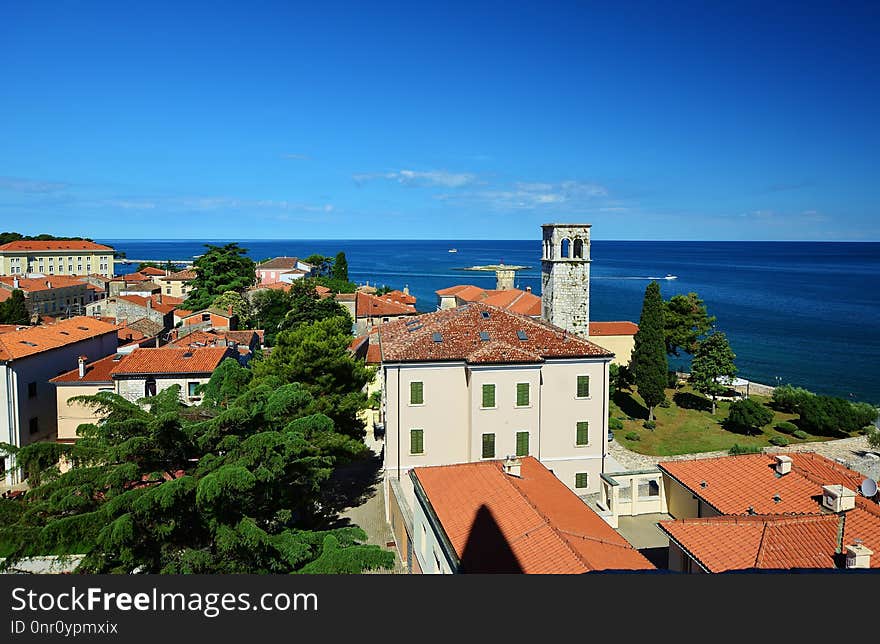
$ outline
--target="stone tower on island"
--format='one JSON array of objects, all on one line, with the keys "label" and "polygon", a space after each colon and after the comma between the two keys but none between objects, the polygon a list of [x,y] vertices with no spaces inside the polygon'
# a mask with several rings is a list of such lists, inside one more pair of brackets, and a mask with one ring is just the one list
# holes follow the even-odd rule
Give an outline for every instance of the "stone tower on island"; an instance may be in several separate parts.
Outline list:
[{"label": "stone tower on island", "polygon": [[542,265],[542,318],[546,321],[585,338],[589,335],[590,240],[590,224],[554,224],[542,224],[543,236]]}]

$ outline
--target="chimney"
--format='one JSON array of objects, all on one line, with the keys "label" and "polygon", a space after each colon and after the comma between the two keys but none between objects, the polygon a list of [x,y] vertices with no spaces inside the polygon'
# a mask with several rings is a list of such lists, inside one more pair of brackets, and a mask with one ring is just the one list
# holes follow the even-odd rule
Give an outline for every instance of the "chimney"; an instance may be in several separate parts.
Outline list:
[{"label": "chimney", "polygon": [[161,290],[160,290],[157,296],[157,301],[160,305],[162,302],[162,295]]},{"label": "chimney", "polygon": [[776,463],[775,468],[778,475],[782,476],[790,472],[792,467],[792,460],[789,456],[783,455],[775,455]]},{"label": "chimney", "polygon": [[856,493],[842,485],[827,485],[823,486],[822,506],[831,511],[837,513],[845,512],[854,508]]},{"label": "chimney", "polygon": [[51,281],[47,280],[46,283],[47,288],[52,288]]},{"label": "chimney", "polygon": [[17,276],[14,276],[13,281],[13,288],[16,289],[20,288],[20,282]]},{"label": "chimney", "polygon": [[408,285],[405,285],[403,291],[403,292],[405,295],[409,295],[409,292]]},{"label": "chimney", "polygon": [[504,473],[517,477],[521,477],[521,459],[519,458],[508,455],[503,463],[503,469]]},{"label": "chimney", "polygon": [[533,292],[532,291],[531,285],[526,287],[526,292],[529,293]]},{"label": "chimney", "polygon": [[79,378],[82,379],[85,375],[85,367],[87,356],[81,355],[78,359],[78,364]]},{"label": "chimney", "polygon": [[870,561],[873,551],[861,544],[860,539],[855,539],[855,542],[851,545],[846,546],[846,569],[865,569],[870,568]]},{"label": "chimney", "polygon": [[152,310],[152,299],[153,298],[149,297],[146,300],[146,307],[148,310]]}]

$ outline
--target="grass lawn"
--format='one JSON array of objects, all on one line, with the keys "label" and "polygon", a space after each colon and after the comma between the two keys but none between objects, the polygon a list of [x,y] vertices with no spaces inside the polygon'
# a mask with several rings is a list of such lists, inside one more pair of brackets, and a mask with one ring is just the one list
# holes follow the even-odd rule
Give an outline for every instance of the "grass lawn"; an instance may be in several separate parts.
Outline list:
[{"label": "grass lawn", "polygon": [[[813,441],[827,441],[837,437],[809,435],[801,440],[774,430],[775,425],[782,421],[791,421],[797,418],[796,414],[778,412],[769,407],[774,414],[773,420],[763,428],[760,434],[750,436],[725,429],[721,423],[727,417],[730,403],[726,401],[718,401],[715,415],[711,414],[711,401],[686,386],[676,390],[666,389],[667,398],[672,403],[669,408],[655,407],[656,429],[650,430],[642,427],[647,415],[647,408],[635,390],[616,392],[610,404],[611,416],[623,421],[623,429],[614,431],[615,439],[622,445],[635,452],[648,455],[663,456],[692,453],[729,450],[733,445],[765,447],[770,446],[769,439],[775,436],[784,437],[791,445]],[[751,395],[751,399],[766,405],[770,397]],[[630,432],[637,432],[640,440],[630,440],[625,437]]]}]

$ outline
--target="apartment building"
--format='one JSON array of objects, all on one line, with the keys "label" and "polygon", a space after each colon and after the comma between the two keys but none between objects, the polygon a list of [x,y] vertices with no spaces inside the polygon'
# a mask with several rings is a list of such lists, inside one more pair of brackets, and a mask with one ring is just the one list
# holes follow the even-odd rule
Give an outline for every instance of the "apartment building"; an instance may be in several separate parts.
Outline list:
[{"label": "apartment building", "polygon": [[36,273],[44,275],[80,275],[97,274],[112,278],[114,274],[114,248],[92,242],[72,240],[68,241],[57,240],[47,241],[25,241],[19,240],[0,245],[0,275],[24,275]]}]

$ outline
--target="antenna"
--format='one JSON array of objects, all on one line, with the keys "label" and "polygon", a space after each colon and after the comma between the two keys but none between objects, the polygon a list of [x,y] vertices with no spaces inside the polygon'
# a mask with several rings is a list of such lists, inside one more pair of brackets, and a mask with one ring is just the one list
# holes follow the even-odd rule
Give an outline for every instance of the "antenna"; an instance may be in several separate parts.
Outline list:
[{"label": "antenna", "polygon": [[863,496],[870,498],[877,494],[878,488],[877,484],[872,478],[867,478],[861,483],[860,490]]}]

